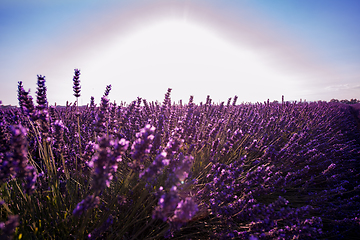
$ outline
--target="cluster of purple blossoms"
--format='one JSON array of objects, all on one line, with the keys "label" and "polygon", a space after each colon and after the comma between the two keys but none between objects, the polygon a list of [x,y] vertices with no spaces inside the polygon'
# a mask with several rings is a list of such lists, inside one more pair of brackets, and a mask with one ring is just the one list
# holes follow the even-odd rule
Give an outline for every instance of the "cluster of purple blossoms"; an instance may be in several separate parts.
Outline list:
[{"label": "cluster of purple blossoms", "polygon": [[[153,218],[159,218],[170,223],[171,223],[171,232],[177,229],[192,218],[198,210],[197,205],[192,198],[187,195],[189,194],[180,194],[182,185],[190,173],[193,162],[193,156],[184,156],[184,154],[179,151],[185,141],[180,137],[183,133],[182,128],[175,128],[165,148],[158,154],[150,165],[143,170],[147,161],[145,160],[150,160],[150,155],[155,132],[155,127],[148,124],[136,134],[137,139],[134,142],[131,148],[131,156],[134,161],[129,165],[139,172],[139,177],[151,182],[151,183],[155,183],[157,178],[160,174],[166,174],[163,170],[166,168],[170,171],[167,172],[168,175],[166,183],[166,189],[170,189],[166,192],[162,186],[158,194],[161,196],[158,201],[158,205],[153,212]],[[137,168],[134,168],[136,163]]]},{"label": "cluster of purple blossoms", "polygon": [[107,126],[106,126],[108,119],[109,111],[108,107],[109,103],[109,100],[106,95],[102,97],[101,100],[100,108],[95,120],[95,132],[97,132],[99,134],[106,134],[107,132]]},{"label": "cluster of purple blossoms", "polygon": [[198,206],[191,197],[186,197],[185,199],[180,201],[177,206],[176,210],[174,212],[174,216],[172,217],[172,221],[175,222],[186,223],[192,219],[194,217],[198,210]]},{"label": "cluster of purple blossoms", "polygon": [[32,194],[34,190],[37,176],[36,172],[33,166],[29,164],[27,156],[28,152],[27,150],[26,129],[20,125],[18,126],[11,126],[11,131],[12,137],[10,141],[10,149],[7,153],[1,165],[0,173],[2,182],[6,182],[12,176],[16,178],[24,180],[22,184],[24,188],[25,193]]},{"label": "cluster of purple blossoms", "polygon": [[73,215],[76,216],[80,216],[85,212],[88,210],[98,207],[98,206],[100,202],[100,198],[94,194],[88,196],[78,204],[77,205],[75,209],[73,211]]},{"label": "cluster of purple blossoms", "polygon": [[91,95],[90,102],[90,107],[92,111],[90,112],[93,112],[96,105],[94,99],[93,95],[92,97]]},{"label": "cluster of purple blossoms", "polygon": [[56,121],[52,123],[51,127],[53,139],[52,143],[53,145],[54,154],[58,157],[64,152],[65,144],[63,137],[64,137],[64,131],[67,130],[67,127],[65,126],[61,120],[54,120]]},{"label": "cluster of purple blossoms", "polygon": [[98,193],[107,187],[109,187],[114,174],[117,170],[118,166],[118,162],[122,161],[121,157],[124,153],[128,147],[129,142],[124,139],[118,140],[111,140],[108,136],[104,136],[99,139],[99,142],[96,146],[96,153],[88,164],[88,165],[92,170],[92,189]]},{"label": "cluster of purple blossoms", "polygon": [[234,143],[240,139],[242,136],[243,138],[243,134],[241,130],[237,129],[232,135],[229,140],[225,143],[223,148],[222,150],[222,154],[224,154],[228,153],[231,148],[233,147]]},{"label": "cluster of purple blossoms", "polygon": [[13,236],[17,227],[19,226],[19,216],[17,215],[11,215],[8,220],[4,223],[2,222],[0,223],[0,227],[2,234],[0,235],[0,239],[6,240],[10,240],[13,239]]},{"label": "cluster of purple blossoms", "polygon": [[181,153],[180,153],[178,158],[175,160],[171,162],[170,167],[171,170],[175,175],[181,183],[184,183],[185,179],[188,178],[190,172],[193,165],[194,159],[192,156],[185,156]]},{"label": "cluster of purple blossoms", "polygon": [[179,230],[182,226],[189,222],[195,215],[199,211],[198,206],[195,202],[192,197],[185,197],[183,200],[179,191],[182,191],[175,186],[172,186],[170,190],[167,192],[164,191],[163,187],[160,187],[159,192],[161,196],[158,201],[158,205],[155,208],[153,212],[153,219],[160,219],[169,223],[170,228],[165,235],[167,237],[173,237],[175,232]]},{"label": "cluster of purple blossoms", "polygon": [[38,79],[37,84],[38,85],[36,95],[37,93],[37,103],[35,117],[38,123],[39,129],[40,127],[41,136],[44,140],[48,141],[49,133],[49,119],[48,106],[47,97],[46,93],[47,89],[45,85],[45,76],[37,75]]},{"label": "cluster of purple blossoms", "polygon": [[3,159],[5,151],[6,152],[8,148],[7,140],[8,141],[7,125],[4,118],[3,112],[0,109],[0,159]]},{"label": "cluster of purple blossoms", "polygon": [[[153,218],[158,218],[164,220],[162,221],[167,221],[174,213],[174,212],[177,207],[180,200],[178,195],[177,188],[176,186],[173,186],[170,190],[169,192],[165,193],[162,194],[158,201],[158,205],[156,207],[153,212]],[[162,192],[164,187],[160,187],[160,191]]]},{"label": "cluster of purple blossoms", "polygon": [[155,128],[155,127],[148,124],[137,133],[136,134],[136,138],[137,138],[133,143],[131,147],[131,156],[134,161],[128,164],[133,168],[140,169],[144,169],[144,163],[148,154],[149,154],[152,147],[152,143],[154,138]]},{"label": "cluster of purple blossoms", "polygon": [[[156,175],[160,174],[167,165],[171,173],[170,172],[170,178],[172,173],[175,173],[179,178],[181,182],[187,177],[188,171],[190,171],[192,161],[192,157],[185,157],[180,153],[178,159],[174,158],[178,151],[182,146],[184,141],[181,137],[182,132],[182,128],[176,128],[173,132],[171,137],[168,142],[164,150],[158,154],[152,163],[145,170],[140,172],[140,177],[144,177],[150,181],[155,179]],[[170,187],[173,183],[172,181],[169,184]]]},{"label": "cluster of purple blossoms", "polygon": [[161,174],[164,168],[164,167],[168,165],[168,159],[165,157],[167,156],[166,152],[160,152],[162,153],[158,154],[154,160],[151,165],[144,170],[140,172],[139,177],[141,178],[145,178],[149,181],[154,180],[154,179],[157,175]]},{"label": "cluster of purple blossoms", "polygon": [[18,84],[18,97],[19,105],[21,109],[22,113],[23,113],[32,119],[34,119],[35,108],[34,106],[32,97],[29,94],[30,91],[26,92],[23,87],[22,85],[22,81],[19,81]]},{"label": "cluster of purple blossoms", "polygon": [[81,164],[80,168],[85,174],[89,173],[89,168],[88,164],[91,160],[95,152],[95,146],[96,146],[94,142],[91,141],[87,144],[86,145],[84,151],[81,157]]},{"label": "cluster of purple blossoms", "polygon": [[[73,213],[75,215],[80,215],[87,209],[97,206],[99,199],[97,195],[101,193],[105,188],[110,186],[110,184],[113,179],[118,167],[118,163],[122,161],[121,157],[125,152],[128,148],[130,142],[122,138],[122,139],[115,138],[114,140],[112,136],[105,135],[107,134],[102,134],[102,136],[98,137],[98,143],[96,144],[90,141],[86,146],[83,154],[81,159],[84,161],[87,161],[87,165],[91,170],[91,176],[92,180],[91,184],[91,188],[94,193],[79,203]],[[87,168],[82,168],[87,173]]]}]

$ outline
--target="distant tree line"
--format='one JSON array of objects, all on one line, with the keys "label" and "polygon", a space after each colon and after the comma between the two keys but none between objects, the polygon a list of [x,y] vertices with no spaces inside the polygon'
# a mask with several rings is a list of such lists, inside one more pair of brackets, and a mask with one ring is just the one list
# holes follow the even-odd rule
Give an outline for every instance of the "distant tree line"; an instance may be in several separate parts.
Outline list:
[{"label": "distant tree line", "polygon": [[346,100],[331,99],[330,102],[340,103],[349,104],[353,104],[360,103],[360,100],[354,99],[349,100],[345,99]]}]

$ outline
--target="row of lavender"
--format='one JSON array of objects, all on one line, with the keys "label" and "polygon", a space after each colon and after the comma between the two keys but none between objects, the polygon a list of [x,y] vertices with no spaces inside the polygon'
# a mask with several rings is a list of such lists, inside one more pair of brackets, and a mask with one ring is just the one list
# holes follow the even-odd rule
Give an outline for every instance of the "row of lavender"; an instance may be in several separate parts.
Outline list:
[{"label": "row of lavender", "polygon": [[[208,97],[205,103],[195,105],[191,96],[187,104],[172,104],[169,88],[162,103],[152,102],[139,98],[128,105],[111,103],[108,98],[112,87],[108,85],[98,107],[92,98],[89,106],[81,107],[68,103],[65,109],[47,105],[45,78],[38,75],[37,106],[19,81],[18,95],[20,108],[1,113],[0,125],[1,203],[2,235],[28,239],[97,239],[158,239],[163,237],[205,239],[209,238],[264,239],[313,239],[325,237],[346,238],[359,231],[359,171],[360,141],[357,120],[347,105],[322,102],[236,104],[236,96],[225,103],[216,104]],[[74,84],[74,96],[80,97],[79,71],[75,69]]]}]

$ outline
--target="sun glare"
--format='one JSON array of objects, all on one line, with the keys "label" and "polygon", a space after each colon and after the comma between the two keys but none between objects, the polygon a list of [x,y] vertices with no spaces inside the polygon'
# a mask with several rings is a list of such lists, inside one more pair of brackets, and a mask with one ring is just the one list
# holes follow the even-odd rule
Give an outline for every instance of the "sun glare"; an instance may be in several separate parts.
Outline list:
[{"label": "sun glare", "polygon": [[[279,98],[283,89],[290,93],[293,82],[289,85],[288,76],[277,66],[271,63],[266,55],[254,49],[246,47],[240,47],[221,37],[215,32],[198,24],[181,20],[168,20],[151,24],[129,34],[120,36],[93,51],[92,56],[88,56],[88,64],[82,68],[83,73],[96,79],[107,77],[114,80],[110,83],[114,86],[118,84],[120,89],[135,89],[139,96],[152,100],[157,100],[169,86],[174,89],[173,94],[174,99],[186,99],[191,95],[195,96],[197,102],[203,101],[208,94],[214,97],[215,101],[220,100],[224,101],[229,97],[236,95],[249,101],[255,101],[259,99],[258,95],[263,94],[263,99],[272,98]],[[133,95],[132,99],[138,97]]]}]

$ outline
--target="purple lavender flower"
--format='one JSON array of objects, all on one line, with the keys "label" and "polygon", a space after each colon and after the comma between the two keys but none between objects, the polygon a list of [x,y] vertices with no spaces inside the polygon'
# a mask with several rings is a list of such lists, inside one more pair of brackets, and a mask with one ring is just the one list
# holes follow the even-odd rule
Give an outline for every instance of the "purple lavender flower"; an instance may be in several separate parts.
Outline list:
[{"label": "purple lavender flower", "polygon": [[38,80],[37,84],[38,86],[36,94],[37,94],[37,101],[38,105],[36,107],[37,111],[36,112],[36,118],[38,121],[41,133],[43,137],[47,140],[49,132],[49,116],[47,108],[48,106],[46,91],[47,89],[45,85],[45,76],[38,75]]},{"label": "purple lavender flower", "polygon": [[191,119],[193,115],[194,109],[193,96],[190,96],[189,101],[187,108],[187,114],[185,119],[182,124],[183,129],[185,129],[186,130],[185,133],[186,136],[190,134],[188,132],[187,129],[188,131],[188,126],[192,125],[191,124]]},{"label": "purple lavender flower", "polygon": [[90,107],[93,109],[95,106],[94,98],[95,97],[91,96],[90,103]]},{"label": "purple lavender flower", "polygon": [[193,156],[184,156],[181,152],[175,160],[175,155],[179,149],[183,144],[184,140],[180,138],[182,132],[182,128],[177,128],[173,131],[172,136],[164,150],[159,154],[157,156],[150,166],[146,169],[139,173],[140,178],[145,177],[149,182],[162,172],[165,166],[168,166],[172,176],[168,180],[168,184],[173,184],[179,181],[183,183],[188,176],[190,172],[191,168],[193,164]]},{"label": "purple lavender flower", "polygon": [[243,135],[242,131],[238,129],[237,129],[231,137],[224,145],[223,149],[222,150],[222,154],[224,154],[228,153],[230,149],[231,149],[235,142],[239,140]]},{"label": "purple lavender flower", "polygon": [[79,69],[75,69],[75,74],[73,78],[73,87],[74,95],[76,98],[80,97],[80,93],[81,89],[79,77],[80,77],[80,71]]},{"label": "purple lavender flower", "polygon": [[18,84],[18,97],[19,105],[23,113],[24,113],[23,107],[25,104],[24,95],[25,91],[22,84],[22,81],[19,81]]},{"label": "purple lavender flower", "polygon": [[172,221],[180,222],[181,223],[185,223],[192,219],[197,212],[198,211],[198,207],[191,197],[188,197],[184,199],[186,200],[181,200],[178,204],[176,209],[174,213],[176,214],[172,217]]},{"label": "purple lavender flower", "polygon": [[0,238],[5,240],[9,240],[13,239],[13,236],[15,232],[16,227],[20,226],[19,225],[19,216],[17,215],[10,215],[8,221],[4,224],[5,223],[0,223],[0,228],[2,231],[2,235],[1,233]]},{"label": "purple lavender flower", "polygon": [[87,164],[84,166],[82,166],[82,171],[86,173],[89,173],[89,170],[88,165],[92,158],[94,154],[95,150],[95,143],[91,141],[86,144],[85,149],[81,157],[82,164]]},{"label": "purple lavender flower", "polygon": [[158,206],[156,206],[153,212],[153,219],[158,218],[162,219],[164,222],[174,214],[174,211],[178,205],[179,201],[179,197],[178,195],[176,186],[173,186],[170,191],[171,192],[165,193],[160,197],[160,198],[158,202]]},{"label": "purple lavender flower", "polygon": [[6,123],[4,119],[2,114],[3,114],[1,110],[0,111],[0,167],[2,164],[2,160],[4,156],[4,154],[7,150],[9,146],[8,141],[8,135],[6,127]]},{"label": "purple lavender flower", "polygon": [[169,165],[169,159],[166,158],[167,154],[167,153],[164,151],[157,155],[155,159],[150,166],[143,171],[140,172],[139,177],[142,178],[144,177],[145,178],[149,181],[150,181],[163,171],[164,167],[168,165]]},{"label": "purple lavender flower", "polygon": [[327,174],[329,172],[335,168],[337,166],[335,165],[337,164],[333,163],[329,165],[327,169],[322,172],[323,175]]},{"label": "purple lavender flower", "polygon": [[6,160],[2,164],[0,171],[1,181],[6,182],[11,175],[17,178],[25,180],[22,184],[25,189],[25,193],[29,194],[33,193],[37,176],[35,171],[33,167],[29,165],[27,155],[28,151],[27,150],[26,129],[20,125],[16,126],[11,126],[12,137],[10,141],[10,150],[6,156]]},{"label": "purple lavender flower", "polygon": [[7,156],[3,157],[1,153],[0,158],[1,162],[0,171],[0,182],[1,184],[6,182],[8,181],[10,176],[15,174],[15,171],[14,166],[13,166],[11,161],[12,159]]},{"label": "purple lavender flower", "polygon": [[109,94],[112,87],[111,85],[107,85],[106,88],[105,92],[104,93],[104,97],[107,97]]},{"label": "purple lavender flower", "polygon": [[117,162],[123,161],[122,160],[121,156],[125,154],[125,152],[128,148],[129,144],[129,141],[128,141],[123,138],[119,140],[117,138],[117,140],[113,142],[113,154],[114,158],[113,159]]},{"label": "purple lavender flower", "polygon": [[232,106],[235,106],[237,101],[238,97],[239,96],[235,95],[233,101]]},{"label": "purple lavender flower", "polygon": [[121,159],[121,155],[125,152],[128,147],[128,142],[124,139],[114,141],[110,140],[108,136],[104,136],[100,138],[99,142],[96,146],[97,152],[92,159],[88,164],[89,167],[93,169],[92,174],[92,179],[93,177],[91,188],[97,192],[99,192],[110,186],[110,183],[113,178],[113,174],[117,171],[117,164]]},{"label": "purple lavender flower", "polygon": [[27,166],[26,167],[25,172],[26,174],[24,178],[25,182],[25,183],[22,184],[25,190],[25,193],[30,194],[32,194],[34,191],[36,187],[35,186],[37,178],[37,175],[36,171],[33,166],[29,165]]},{"label": "purple lavender flower", "polygon": [[58,118],[56,111],[56,106],[50,106],[49,109],[49,113],[50,123],[54,122],[55,120],[59,120],[59,116]]},{"label": "purple lavender flower", "polygon": [[135,162],[138,161],[138,164],[142,165],[144,161],[147,154],[149,154],[152,147],[152,142],[154,138],[155,128],[149,124],[148,124],[137,133],[136,134],[137,139],[134,142],[131,148],[131,155]]},{"label": "purple lavender flower", "polygon": [[175,128],[170,139],[167,144],[164,150],[167,154],[167,158],[170,159],[174,158],[173,157],[177,152],[179,148],[181,148],[184,142],[184,139],[181,138],[182,132],[183,134],[183,129],[181,128]]},{"label": "purple lavender flower", "polygon": [[19,105],[21,109],[21,111],[32,119],[34,120],[34,116],[35,108],[34,106],[32,97],[29,95],[30,89],[27,93],[24,89],[20,80],[18,83],[18,95]]},{"label": "purple lavender flower", "polygon": [[107,128],[106,124],[109,113],[108,104],[109,106],[109,99],[105,96],[104,95],[101,99],[100,110],[96,117],[95,122],[95,131],[99,134],[106,134],[107,132]]},{"label": "purple lavender flower", "polygon": [[100,204],[100,199],[97,195],[96,197],[94,194],[88,196],[83,200],[79,203],[78,203],[76,207],[73,211],[73,215],[76,216],[80,216],[85,212],[88,210],[98,207],[99,202]]},{"label": "purple lavender flower", "polygon": [[64,130],[67,129],[63,123],[62,120],[55,120],[55,121],[52,125],[51,130],[52,128],[53,144],[53,148],[55,153],[58,158],[63,151],[65,144],[63,137],[64,135]]},{"label": "purple lavender flower", "polygon": [[40,110],[47,108],[47,104],[48,104],[46,95],[46,91],[47,89],[45,85],[45,76],[40,75],[36,76],[38,77],[37,86],[38,84],[36,95],[37,93],[37,102],[38,104],[37,109]]},{"label": "purple lavender flower", "polygon": [[19,177],[23,177],[27,164],[28,166],[27,152],[26,129],[20,125],[18,126],[11,126],[11,131],[12,135],[11,144],[12,151],[11,156],[11,160],[16,172],[17,173]]},{"label": "purple lavender flower", "polygon": [[165,97],[163,103],[163,107],[169,107],[171,103],[171,99],[170,97],[172,89],[170,88],[167,89],[167,94],[166,92]]},{"label": "purple lavender flower", "polygon": [[176,164],[171,164],[170,166],[172,170],[181,183],[184,183],[184,180],[187,178],[192,167],[194,158],[191,156],[184,156],[183,154],[179,154],[179,158],[175,161],[171,162]]},{"label": "purple lavender flower", "polygon": [[96,145],[97,152],[96,154],[88,164],[89,167],[93,169],[92,176],[93,176],[92,185],[92,189],[99,191],[103,190],[106,186],[110,186],[110,181],[112,180],[112,176],[109,171],[108,166],[108,161],[110,157],[111,153],[111,147],[109,139],[105,136],[99,140],[99,142],[97,146]]},{"label": "purple lavender flower", "polygon": [[231,101],[232,98],[228,98],[228,102],[227,103],[226,108],[229,108]]}]

